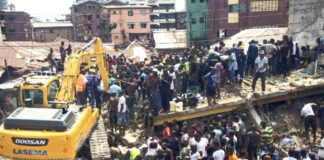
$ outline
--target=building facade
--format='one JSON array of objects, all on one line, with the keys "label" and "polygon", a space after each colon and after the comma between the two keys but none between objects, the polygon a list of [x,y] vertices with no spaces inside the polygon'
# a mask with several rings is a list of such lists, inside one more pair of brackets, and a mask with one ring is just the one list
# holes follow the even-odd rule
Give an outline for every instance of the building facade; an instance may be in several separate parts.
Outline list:
[{"label": "building facade", "polygon": [[87,1],[76,5],[71,6],[71,20],[74,27],[73,30],[73,39],[77,41],[87,41],[93,37],[98,36],[99,36],[99,28],[98,30],[100,16],[99,14],[101,7],[102,6],[98,3],[93,1]]},{"label": "building facade", "polygon": [[108,42],[109,41],[106,30],[105,25],[109,24],[110,16],[108,12],[106,13],[102,13],[102,10],[103,6],[118,5],[124,5],[126,4],[122,1],[118,0],[111,0],[107,1],[99,1],[100,3],[96,1],[87,1],[73,5],[72,4],[70,18],[73,25],[74,26],[73,31],[73,39],[76,41],[87,41],[93,37],[101,37],[104,42]]},{"label": "building facade", "polygon": [[175,4],[175,0],[148,0],[147,6],[151,6],[152,10],[152,12],[150,16],[151,23],[150,25],[152,30],[175,30],[176,28],[176,15]]},{"label": "building facade", "polygon": [[288,0],[209,0],[208,3],[208,43],[211,44],[218,42],[237,33],[241,30],[249,28],[281,27],[288,27]]},{"label": "building facade", "polygon": [[128,43],[136,39],[143,42],[147,40],[150,34],[150,17],[151,9],[149,6],[131,5],[124,5],[122,6],[104,6],[103,10],[107,10],[104,12],[109,12],[110,18],[111,34],[111,42],[112,42],[116,45],[120,45]]},{"label": "building facade", "polygon": [[1,11],[0,14],[0,18],[1,28],[3,36],[3,39],[7,41],[27,41],[32,40],[32,32],[31,21],[30,23],[31,18],[29,14],[25,12],[15,11]]},{"label": "building facade", "polygon": [[71,22],[35,22],[33,23],[32,24],[33,28],[33,32],[35,41],[40,42],[49,42],[53,41],[58,37],[63,37],[67,39],[72,39],[72,34],[73,26]]},{"label": "building facade", "polygon": [[186,0],[186,19],[187,39],[187,46],[190,47],[194,44],[197,43],[201,43],[206,41],[208,36],[207,37],[208,17],[208,7],[207,0]]}]

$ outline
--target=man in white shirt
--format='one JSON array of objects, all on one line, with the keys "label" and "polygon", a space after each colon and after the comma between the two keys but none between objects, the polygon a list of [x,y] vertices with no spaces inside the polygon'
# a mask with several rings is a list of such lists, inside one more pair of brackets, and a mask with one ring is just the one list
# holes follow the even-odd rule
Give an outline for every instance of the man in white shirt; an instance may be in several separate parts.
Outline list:
[{"label": "man in white shirt", "polygon": [[313,139],[314,143],[316,139],[316,131],[317,129],[315,116],[312,106],[316,106],[318,104],[314,103],[307,103],[309,104],[305,104],[301,111],[301,116],[304,120],[304,123],[306,135],[306,139],[309,140],[309,128],[311,125],[314,137],[314,141]]},{"label": "man in white shirt", "polygon": [[200,154],[202,158],[207,158],[207,152],[206,147],[208,146],[208,142],[209,143],[207,138],[203,137],[201,137],[200,133],[198,133],[195,135],[195,139],[197,142],[197,147],[198,151]]},{"label": "man in white shirt", "polygon": [[215,151],[213,152],[213,156],[212,154],[214,160],[223,160],[225,158],[225,154],[224,149],[223,151],[220,147],[220,145],[219,141],[214,141],[213,144]]},{"label": "man in white shirt", "polygon": [[127,129],[126,128],[126,109],[127,111],[126,99],[122,91],[120,91],[119,94],[120,96],[118,104],[118,117],[117,115],[118,119],[117,124],[119,127],[119,131],[121,131],[121,126],[123,126],[123,130]]},{"label": "man in white shirt", "polygon": [[253,93],[255,90],[255,86],[258,79],[261,78],[262,86],[262,92],[266,91],[265,90],[265,76],[268,65],[268,59],[269,58],[265,57],[265,54],[263,50],[261,50],[259,54],[259,57],[256,58],[255,62],[256,74],[255,72],[252,85],[252,89]]}]

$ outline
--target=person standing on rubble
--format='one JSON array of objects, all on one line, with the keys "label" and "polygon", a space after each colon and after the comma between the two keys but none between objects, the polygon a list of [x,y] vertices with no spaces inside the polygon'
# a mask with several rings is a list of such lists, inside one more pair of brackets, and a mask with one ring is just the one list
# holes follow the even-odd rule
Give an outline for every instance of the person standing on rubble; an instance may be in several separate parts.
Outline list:
[{"label": "person standing on rubble", "polygon": [[54,49],[50,48],[50,51],[47,57],[47,59],[49,63],[50,71],[53,72],[54,72],[53,67],[55,67],[56,68],[56,72],[57,72],[57,68],[56,65],[53,55],[53,50]]},{"label": "person standing on rubble", "polygon": [[92,108],[93,111],[94,109],[94,105],[95,93],[95,89],[97,89],[97,79],[95,75],[96,71],[95,69],[90,69],[90,73],[87,74],[86,77],[88,81],[87,85],[86,86],[87,89],[86,89],[89,100],[89,102]]},{"label": "person standing on rubble", "polygon": [[206,86],[205,89],[206,87],[206,94],[208,102],[208,105],[211,106],[212,104],[211,102],[213,98],[213,103],[216,104],[216,98],[215,85],[214,81],[212,77],[215,73],[216,70],[215,67],[210,67],[213,69],[210,72],[203,77],[204,82]]},{"label": "person standing on rubble", "polygon": [[61,42],[61,45],[59,49],[62,63],[64,64],[65,60],[65,55],[64,42]]},{"label": "person standing on rubble", "polygon": [[254,64],[256,59],[258,55],[258,46],[257,46],[255,41],[253,40],[252,40],[249,46],[247,54],[247,62],[246,75],[248,75],[252,76],[254,73],[254,67],[253,63]]},{"label": "person standing on rubble", "polygon": [[312,106],[316,106],[318,104],[314,103],[307,103],[309,104],[305,104],[301,111],[301,116],[304,121],[304,124],[306,137],[307,142],[309,140],[309,136],[308,131],[309,133],[309,128],[311,125],[314,138],[313,140],[315,144],[316,138],[316,130],[317,130],[315,114],[313,110]]},{"label": "person standing on rubble", "polygon": [[288,76],[289,74],[289,64],[290,56],[291,52],[290,54],[290,49],[287,43],[288,43],[288,42],[284,40],[281,48],[281,52],[279,60],[281,70],[284,76]]},{"label": "person standing on rubble", "polygon": [[261,132],[260,139],[260,143],[262,143],[266,146],[268,147],[273,144],[273,134],[272,136],[273,128],[271,126],[267,126],[267,123],[264,121],[262,121],[260,125],[261,125],[261,127],[260,134]]},{"label": "person standing on rubble", "polygon": [[235,76],[239,84],[241,85],[243,81],[245,68],[246,62],[246,57],[244,53],[244,46],[242,45],[237,49],[239,49],[237,55],[236,53],[236,58],[238,69],[235,74]]},{"label": "person standing on rubble", "polygon": [[255,61],[255,66],[256,72],[253,79],[252,88],[252,92],[256,91],[255,90],[255,86],[258,79],[259,78],[261,78],[262,86],[262,92],[266,91],[265,90],[265,76],[268,65],[268,60],[266,56],[265,58],[265,54],[263,50],[260,51],[260,55]]},{"label": "person standing on rubble", "polygon": [[85,72],[85,71],[83,68],[78,76],[76,87],[78,103],[81,105],[83,106],[81,107],[86,107],[86,102],[87,98],[86,93],[86,85],[88,81],[86,77],[84,76]]}]

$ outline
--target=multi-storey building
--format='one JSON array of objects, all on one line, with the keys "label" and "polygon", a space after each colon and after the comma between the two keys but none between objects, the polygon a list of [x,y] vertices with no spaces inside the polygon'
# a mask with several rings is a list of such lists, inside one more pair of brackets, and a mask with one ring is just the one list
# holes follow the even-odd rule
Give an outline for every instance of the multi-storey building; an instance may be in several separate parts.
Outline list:
[{"label": "multi-storey building", "polygon": [[67,39],[71,39],[72,37],[72,32],[73,26],[71,22],[36,22],[32,23],[33,28],[33,32],[35,41],[42,42],[50,42],[54,40],[58,37],[63,37]]},{"label": "multi-storey building", "polygon": [[29,14],[25,12],[15,11],[1,11],[0,14],[0,20],[1,28],[3,36],[3,39],[9,41],[25,41],[32,40],[32,32],[31,21],[30,23],[31,18]]},{"label": "multi-storey building", "polygon": [[150,17],[151,9],[149,6],[137,5],[126,5],[114,6],[110,5],[112,6],[104,6],[102,12],[109,13],[110,17],[111,40],[115,45],[119,45],[123,44],[128,43],[136,39],[142,41],[144,41],[148,39],[150,32]]},{"label": "multi-storey building", "polygon": [[186,0],[186,18],[187,40],[187,46],[190,47],[194,44],[197,43],[201,43],[207,40],[208,15],[208,7],[207,0]]},{"label": "multi-storey building", "polygon": [[151,29],[154,30],[175,30],[176,28],[176,15],[175,4],[175,0],[148,0],[147,6],[148,5],[152,7],[152,12],[150,16],[151,24]]},{"label": "multi-storey building", "polygon": [[240,30],[250,28],[273,27],[288,27],[288,0],[208,0],[208,43],[211,44],[220,41],[225,38],[229,37],[239,32]]}]

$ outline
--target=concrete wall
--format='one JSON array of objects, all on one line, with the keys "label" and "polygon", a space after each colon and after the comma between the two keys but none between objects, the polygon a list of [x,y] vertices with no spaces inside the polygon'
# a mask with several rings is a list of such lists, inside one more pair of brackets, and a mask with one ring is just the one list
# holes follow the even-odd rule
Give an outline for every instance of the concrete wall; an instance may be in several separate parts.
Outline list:
[{"label": "concrete wall", "polygon": [[317,37],[322,36],[324,36],[324,31],[323,33],[324,25],[324,1],[322,0],[290,0],[289,3],[289,21],[288,30],[289,36],[293,37],[294,41],[299,42],[299,46],[308,45],[315,45],[315,41]]}]

